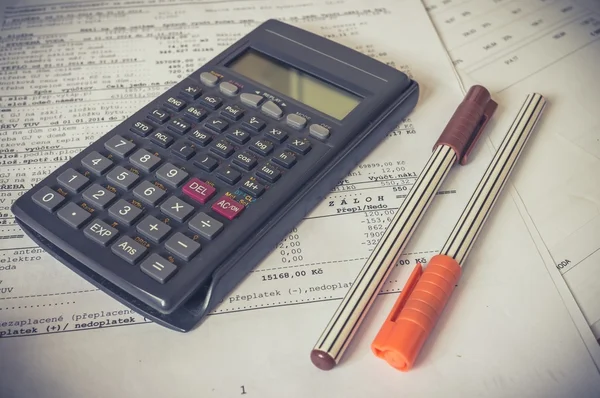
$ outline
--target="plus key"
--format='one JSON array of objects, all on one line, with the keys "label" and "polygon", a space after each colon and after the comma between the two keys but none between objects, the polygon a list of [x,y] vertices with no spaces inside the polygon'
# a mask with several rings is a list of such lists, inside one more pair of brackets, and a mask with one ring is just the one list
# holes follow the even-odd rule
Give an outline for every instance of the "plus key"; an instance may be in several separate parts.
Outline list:
[{"label": "plus key", "polygon": [[217,213],[225,217],[230,220],[232,220],[240,214],[243,210],[244,206],[226,195],[224,195],[214,203],[211,208]]}]

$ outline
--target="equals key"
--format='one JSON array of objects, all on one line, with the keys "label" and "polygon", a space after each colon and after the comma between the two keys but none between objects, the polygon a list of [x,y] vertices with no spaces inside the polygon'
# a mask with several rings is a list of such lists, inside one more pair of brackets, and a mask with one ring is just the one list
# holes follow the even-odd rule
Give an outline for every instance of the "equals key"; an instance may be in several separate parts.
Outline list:
[{"label": "equals key", "polygon": [[165,246],[168,251],[185,261],[189,261],[201,248],[201,244],[189,238],[182,233],[178,232],[179,233],[174,234],[170,239],[166,241]]}]

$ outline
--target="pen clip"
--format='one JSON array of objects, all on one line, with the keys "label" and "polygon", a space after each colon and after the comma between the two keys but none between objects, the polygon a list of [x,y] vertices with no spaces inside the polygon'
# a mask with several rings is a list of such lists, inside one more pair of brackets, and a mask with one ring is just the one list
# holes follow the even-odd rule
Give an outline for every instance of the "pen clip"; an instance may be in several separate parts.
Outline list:
[{"label": "pen clip", "polygon": [[494,100],[490,99],[486,105],[483,112],[479,122],[474,131],[471,135],[463,154],[462,158],[460,160],[460,165],[465,165],[468,161],[468,157],[477,142],[478,142],[481,135],[486,126],[497,108],[497,104]]},{"label": "pen clip", "polygon": [[443,145],[449,146],[456,152],[457,158],[457,163],[463,165],[467,163],[469,155],[478,141],[483,131],[497,108],[497,103],[491,97],[489,91],[482,86],[475,85],[470,88],[462,102],[458,106],[433,148],[435,150],[438,146]]}]

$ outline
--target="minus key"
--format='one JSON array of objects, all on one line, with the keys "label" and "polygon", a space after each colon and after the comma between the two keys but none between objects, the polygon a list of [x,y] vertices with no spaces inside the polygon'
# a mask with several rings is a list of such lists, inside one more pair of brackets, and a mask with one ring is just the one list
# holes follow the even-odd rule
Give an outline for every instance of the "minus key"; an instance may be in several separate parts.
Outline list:
[{"label": "minus key", "polygon": [[182,233],[178,232],[165,242],[165,246],[167,250],[176,256],[188,262],[201,248],[201,244],[189,238]]}]

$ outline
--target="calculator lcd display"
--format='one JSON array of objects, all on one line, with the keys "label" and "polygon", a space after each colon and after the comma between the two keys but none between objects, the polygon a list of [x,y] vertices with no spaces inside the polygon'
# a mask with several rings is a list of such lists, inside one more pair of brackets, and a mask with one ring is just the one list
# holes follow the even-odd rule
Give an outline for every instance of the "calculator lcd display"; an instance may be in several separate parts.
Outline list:
[{"label": "calculator lcd display", "polygon": [[327,83],[288,65],[266,56],[254,50],[248,50],[227,66],[231,69],[255,81],[307,105],[336,119],[341,120],[359,104],[360,98],[331,84]]}]

